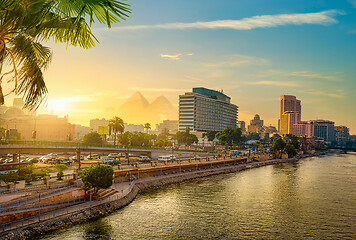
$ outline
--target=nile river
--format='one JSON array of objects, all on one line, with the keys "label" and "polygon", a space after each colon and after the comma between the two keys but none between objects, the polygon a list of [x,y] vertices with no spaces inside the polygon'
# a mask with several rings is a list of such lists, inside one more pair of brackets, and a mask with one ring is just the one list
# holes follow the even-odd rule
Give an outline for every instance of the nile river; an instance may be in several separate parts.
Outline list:
[{"label": "nile river", "polygon": [[218,175],[148,191],[141,194],[128,206],[104,218],[45,235],[40,239],[56,239],[60,240],[85,239],[233,239],[356,239],[356,154],[345,154],[343,155],[330,155],[305,159],[295,164],[282,164],[258,168],[230,174]]}]

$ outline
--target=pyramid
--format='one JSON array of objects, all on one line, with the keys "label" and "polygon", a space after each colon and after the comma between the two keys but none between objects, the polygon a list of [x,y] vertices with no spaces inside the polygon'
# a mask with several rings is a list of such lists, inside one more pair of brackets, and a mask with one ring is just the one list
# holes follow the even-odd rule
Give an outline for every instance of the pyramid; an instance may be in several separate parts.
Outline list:
[{"label": "pyramid", "polygon": [[149,102],[147,100],[140,92],[136,91],[133,95],[122,104],[120,108],[123,109],[130,109],[133,107],[135,107],[137,109],[144,109],[148,107],[149,106]]},{"label": "pyramid", "polygon": [[120,116],[125,120],[123,121],[130,123],[141,124],[147,122],[154,124],[159,123],[166,119],[178,119],[177,113],[177,109],[171,104],[167,98],[162,95],[156,99],[150,104],[144,96],[139,92],[135,92],[130,98],[123,103],[119,109]]}]

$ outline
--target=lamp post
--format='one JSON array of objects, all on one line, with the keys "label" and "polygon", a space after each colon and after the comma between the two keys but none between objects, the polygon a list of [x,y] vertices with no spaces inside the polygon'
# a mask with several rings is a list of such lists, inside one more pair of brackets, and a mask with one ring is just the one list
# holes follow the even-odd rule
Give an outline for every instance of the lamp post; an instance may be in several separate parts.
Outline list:
[{"label": "lamp post", "polygon": [[39,222],[40,220],[40,209],[41,207],[40,202],[41,198],[40,200],[41,195],[40,197],[40,191],[38,191],[39,197],[39,204],[38,217]]}]

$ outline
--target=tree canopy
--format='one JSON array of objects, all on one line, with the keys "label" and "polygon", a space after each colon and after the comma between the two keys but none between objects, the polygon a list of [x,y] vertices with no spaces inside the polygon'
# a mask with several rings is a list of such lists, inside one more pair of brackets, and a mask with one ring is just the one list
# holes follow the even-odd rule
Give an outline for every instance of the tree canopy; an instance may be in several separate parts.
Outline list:
[{"label": "tree canopy", "polygon": [[[33,108],[38,107],[45,97],[47,92],[43,72],[50,63],[52,54],[51,49],[42,44],[44,41],[51,40],[69,45],[79,46],[85,49],[93,47],[98,41],[91,30],[91,25],[96,21],[105,24],[110,28],[112,23],[119,22],[126,19],[131,10],[129,9],[127,4],[116,0],[17,0],[0,0],[0,105],[4,104],[4,97],[12,93],[19,95],[23,95],[25,102],[25,107]],[[7,85],[6,88],[11,90],[5,94],[2,89],[4,81]]]},{"label": "tree canopy", "polygon": [[193,144],[194,143],[198,143],[198,139],[196,135],[190,133],[190,129],[188,127],[184,130],[186,131],[178,131],[175,136],[178,142],[178,144],[185,144],[189,146]]},{"label": "tree canopy", "polygon": [[104,142],[103,141],[100,135],[96,132],[92,132],[87,134],[83,137],[83,144],[96,145],[100,145]]},{"label": "tree canopy", "polygon": [[112,166],[108,165],[105,165],[98,163],[92,165],[88,168],[86,168],[82,171],[81,178],[85,187],[88,188],[93,188],[95,193],[100,189],[104,189],[108,188],[112,185],[113,181],[113,175],[114,171]]},{"label": "tree canopy", "polygon": [[231,146],[234,144],[241,144],[243,140],[242,133],[241,129],[237,128],[233,129],[229,128],[225,128],[222,132],[218,132],[216,135],[216,137],[222,145],[223,144],[227,144]]}]

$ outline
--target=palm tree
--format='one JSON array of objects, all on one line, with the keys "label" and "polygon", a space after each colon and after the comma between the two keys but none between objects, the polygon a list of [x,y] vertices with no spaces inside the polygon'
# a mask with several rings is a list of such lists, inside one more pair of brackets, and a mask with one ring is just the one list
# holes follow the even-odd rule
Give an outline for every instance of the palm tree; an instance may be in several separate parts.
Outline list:
[{"label": "palm tree", "polygon": [[109,120],[109,126],[111,131],[114,132],[114,147],[116,144],[116,140],[118,131],[121,135],[124,131],[124,127],[125,129],[124,122],[120,117],[114,116],[113,118]]},{"label": "palm tree", "polygon": [[148,131],[152,128],[151,127],[150,123],[145,123],[144,126],[144,130],[145,128],[148,135]]},{"label": "palm tree", "polygon": [[[25,102],[25,107],[37,108],[46,96],[47,90],[44,79],[43,72],[50,62],[52,54],[50,48],[43,46],[41,42],[46,41],[51,39],[57,42],[65,43],[69,45],[79,46],[85,49],[93,47],[98,41],[91,31],[90,26],[97,20],[101,23],[107,24],[110,29],[112,23],[119,22],[126,19],[130,10],[127,4],[114,0],[12,0],[0,0],[0,105],[4,104],[4,97],[12,93],[19,95],[23,95]],[[6,87],[11,92],[4,93],[2,89],[3,83],[9,83]]]}]

